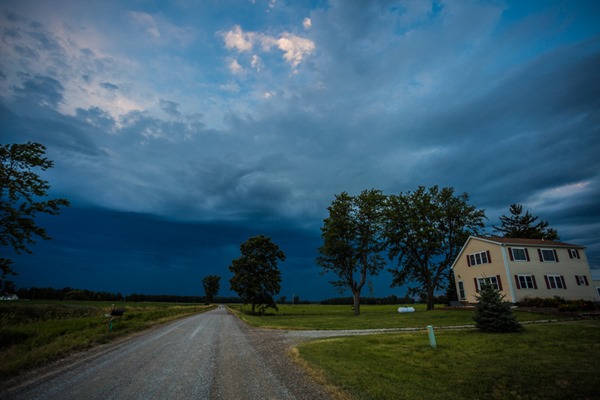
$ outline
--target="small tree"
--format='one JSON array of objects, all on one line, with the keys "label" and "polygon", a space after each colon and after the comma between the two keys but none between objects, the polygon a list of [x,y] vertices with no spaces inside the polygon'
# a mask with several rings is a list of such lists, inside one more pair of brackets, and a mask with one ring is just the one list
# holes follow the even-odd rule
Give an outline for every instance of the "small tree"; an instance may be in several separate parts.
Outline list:
[{"label": "small tree", "polygon": [[203,284],[205,295],[205,300],[206,304],[211,304],[214,298],[217,294],[220,288],[220,277],[215,275],[210,275],[203,278]]},{"label": "small tree", "polygon": [[69,202],[65,199],[41,200],[46,197],[50,186],[47,181],[43,180],[32,170],[37,167],[43,171],[53,167],[53,162],[44,157],[46,148],[42,144],[31,142],[24,144],[0,145],[0,250],[2,255],[0,262],[1,278],[16,273],[11,269],[12,260],[4,257],[4,247],[10,247],[17,253],[32,253],[28,246],[35,244],[35,236],[49,241],[50,237],[44,229],[36,225],[35,218],[39,212],[57,216],[62,206],[69,206]]},{"label": "small tree", "polygon": [[483,332],[494,332],[498,333],[519,332],[524,329],[518,322],[510,307],[510,303],[503,301],[504,297],[499,290],[488,284],[483,284],[477,297],[478,302],[476,308],[474,318],[477,328]]},{"label": "small tree", "polygon": [[500,233],[503,237],[510,238],[542,239],[556,241],[561,240],[556,230],[548,227],[548,222],[544,221],[536,222],[539,217],[531,215],[527,210],[523,216],[523,206],[519,204],[512,204],[509,209],[510,216],[503,215],[499,217],[501,223],[500,227],[493,226],[494,230]]},{"label": "small tree", "polygon": [[281,273],[277,266],[278,261],[285,261],[285,255],[271,239],[263,235],[259,235],[250,238],[240,246],[241,256],[233,261],[228,268],[234,275],[230,280],[231,290],[236,291],[245,304],[252,304],[252,314],[258,306],[261,315],[267,307],[279,310],[273,297],[280,292]]}]

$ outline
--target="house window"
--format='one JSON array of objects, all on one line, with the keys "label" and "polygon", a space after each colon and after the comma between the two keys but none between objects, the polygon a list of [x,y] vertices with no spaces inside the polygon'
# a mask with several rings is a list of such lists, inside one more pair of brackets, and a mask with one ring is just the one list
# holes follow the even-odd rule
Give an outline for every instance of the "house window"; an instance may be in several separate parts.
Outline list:
[{"label": "house window", "polygon": [[527,248],[510,248],[509,246],[508,251],[511,261],[530,261],[529,253]]},{"label": "house window", "polygon": [[465,300],[466,298],[465,294],[464,285],[463,281],[459,281],[458,284],[459,292],[459,296],[461,300]]},{"label": "house window", "polygon": [[515,275],[515,280],[517,285],[517,289],[537,289],[537,285],[535,280],[535,276],[531,275]]},{"label": "house window", "polygon": [[589,286],[589,282],[588,281],[587,276],[583,275],[575,275],[575,279],[577,283],[578,286]]},{"label": "house window", "polygon": [[556,251],[552,249],[538,249],[538,253],[540,258],[540,261],[545,262],[558,262],[558,259]]},{"label": "house window", "polygon": [[498,276],[493,276],[491,277],[477,278],[477,291],[481,290],[482,286],[485,285],[491,285],[494,289],[498,290],[502,290],[500,283],[500,280]]},{"label": "house window", "polygon": [[468,266],[472,266],[477,265],[491,263],[491,258],[488,250],[483,252],[481,252],[470,254],[468,256]]},{"label": "house window", "polygon": [[566,284],[564,280],[564,277],[559,275],[548,275],[546,276],[545,277],[546,285],[548,289],[566,289]]},{"label": "house window", "polygon": [[580,259],[580,255],[579,254],[578,249],[568,249],[570,259]]}]

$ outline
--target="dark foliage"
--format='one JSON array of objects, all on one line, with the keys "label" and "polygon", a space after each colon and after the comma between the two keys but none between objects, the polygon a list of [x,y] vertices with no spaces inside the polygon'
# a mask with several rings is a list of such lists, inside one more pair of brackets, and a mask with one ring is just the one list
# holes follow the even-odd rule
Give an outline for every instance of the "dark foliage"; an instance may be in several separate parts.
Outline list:
[{"label": "dark foliage", "polygon": [[546,240],[557,241],[561,239],[556,230],[548,227],[548,222],[544,221],[536,222],[539,217],[531,215],[527,210],[523,216],[523,209],[522,205],[516,204],[512,204],[509,209],[510,216],[503,215],[499,217],[501,223],[500,227],[493,226],[494,230],[500,233],[503,237],[510,238],[542,239]]},{"label": "dark foliage", "polygon": [[241,256],[233,261],[228,268],[235,275],[229,280],[231,289],[237,293],[245,304],[252,304],[252,314],[258,308],[260,315],[268,308],[279,310],[273,296],[280,292],[281,273],[277,265],[279,261],[284,261],[286,256],[270,238],[263,235],[259,235],[250,238],[240,246]]},{"label": "dark foliage", "polygon": [[475,312],[474,318],[477,328],[483,332],[507,333],[510,332],[519,332],[523,330],[522,326],[518,322],[511,309],[510,303],[503,301],[504,297],[499,290],[494,288],[490,285],[483,285],[477,297],[478,301]]},{"label": "dark foliage", "polygon": [[[44,229],[36,224],[35,217],[40,214],[58,215],[61,207],[69,206],[69,202],[65,199],[44,200],[50,187],[47,181],[40,178],[33,170],[38,169],[44,171],[53,167],[53,162],[44,157],[46,148],[39,143],[29,142],[25,144],[0,145],[0,251],[5,254],[4,248],[11,248],[18,253],[31,253],[30,246],[34,244],[37,237],[48,241],[50,237]],[[1,278],[15,273],[12,269],[12,260],[1,256],[0,261]]]}]

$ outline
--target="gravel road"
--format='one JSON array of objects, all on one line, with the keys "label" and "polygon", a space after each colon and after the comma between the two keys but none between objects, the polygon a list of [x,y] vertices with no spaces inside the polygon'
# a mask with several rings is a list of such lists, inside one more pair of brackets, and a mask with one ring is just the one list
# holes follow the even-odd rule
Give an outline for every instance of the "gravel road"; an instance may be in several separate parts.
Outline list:
[{"label": "gravel road", "polygon": [[75,356],[49,368],[43,373],[39,371],[0,391],[0,399],[58,399],[62,400],[77,399],[222,399],[226,400],[249,399],[325,399],[329,398],[323,387],[308,378],[302,369],[292,361],[287,352],[293,345],[307,339],[308,335],[296,335],[286,332],[250,328],[220,305],[218,309],[174,322],[129,339]]}]

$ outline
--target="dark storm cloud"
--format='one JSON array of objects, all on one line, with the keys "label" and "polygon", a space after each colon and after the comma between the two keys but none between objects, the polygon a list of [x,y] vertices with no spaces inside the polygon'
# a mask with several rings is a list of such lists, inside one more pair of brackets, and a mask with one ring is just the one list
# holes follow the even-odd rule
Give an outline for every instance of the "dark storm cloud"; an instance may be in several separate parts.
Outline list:
[{"label": "dark storm cloud", "polygon": [[41,106],[47,106],[56,108],[63,100],[64,87],[59,81],[51,77],[45,76],[37,75],[32,77],[25,79],[21,85],[13,88],[14,92],[19,96],[27,99]]},{"label": "dark storm cloud", "polygon": [[[44,217],[40,221],[54,239],[37,243],[34,252],[44,254],[47,261],[59,266],[60,272],[46,277],[48,285],[56,287],[67,286],[100,290],[120,291],[125,294],[136,293],[177,293],[191,295],[202,295],[201,280],[205,275],[216,274],[222,277],[220,295],[230,295],[228,280],[230,276],[227,266],[239,255],[239,245],[250,237],[259,234],[266,234],[286,253],[288,260],[279,266],[286,278],[283,284],[283,293],[302,293],[303,298],[319,298],[317,293],[303,287],[299,278],[307,273],[316,274],[312,262],[315,253],[306,251],[307,246],[315,249],[319,239],[313,233],[282,226],[256,228],[250,225],[220,221],[205,223],[174,222],[148,215],[132,213],[121,213],[107,210],[71,208],[63,211],[60,218]],[[34,258],[25,256],[15,256],[15,267],[19,268],[23,286],[35,285],[35,278],[40,276]]]},{"label": "dark storm cloud", "polygon": [[[548,12],[541,6],[522,14],[521,3],[473,2],[359,2],[331,1],[310,10],[303,4],[278,2],[267,17],[254,15],[251,7],[234,15],[217,3],[186,8],[188,20],[137,5],[133,15],[127,3],[103,3],[92,10],[75,2],[57,12],[25,0],[12,7],[24,14],[4,16],[0,51],[0,118],[3,142],[34,140],[44,143],[56,166],[46,174],[55,192],[71,199],[75,208],[52,221],[58,238],[40,245],[39,257],[54,257],[61,270],[84,282],[74,265],[84,265],[89,282],[105,282],[113,290],[109,276],[120,273],[132,282],[132,292],[178,292],[177,282],[188,281],[191,271],[227,275],[226,267],[242,241],[254,234],[269,233],[289,254],[284,275],[334,295],[314,264],[320,226],[335,193],[375,188],[391,193],[417,189],[418,185],[454,186],[459,193],[468,192],[475,206],[487,209],[489,230],[512,203],[519,203],[558,229],[562,239],[587,246],[592,266],[600,266],[599,222],[600,120],[600,41],[597,26],[580,16],[583,3],[568,3],[566,12]],[[278,38],[285,39],[291,55],[303,43],[315,46],[294,69],[277,53],[257,46],[274,46]],[[223,44],[224,30],[239,24],[238,50],[253,43],[252,51],[237,52]],[[194,32],[178,29],[193,20]],[[135,26],[114,23],[134,18]],[[312,22],[302,27],[304,17]]]}]

